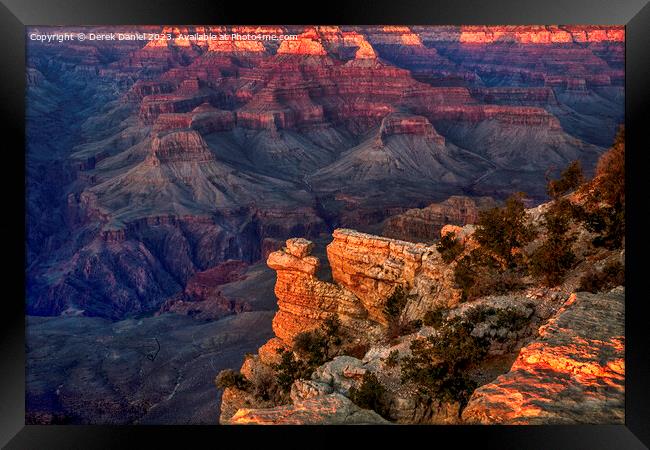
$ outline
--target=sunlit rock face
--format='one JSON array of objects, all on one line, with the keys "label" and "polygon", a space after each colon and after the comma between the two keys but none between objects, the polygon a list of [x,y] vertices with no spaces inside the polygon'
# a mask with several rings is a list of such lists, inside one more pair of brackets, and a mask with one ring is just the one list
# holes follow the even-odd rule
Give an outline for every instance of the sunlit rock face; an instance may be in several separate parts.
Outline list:
[{"label": "sunlit rock face", "polygon": [[285,344],[290,346],[295,336],[301,332],[318,327],[326,319],[336,314],[340,316],[341,320],[352,329],[367,317],[359,300],[353,293],[338,285],[320,280],[315,275],[320,263],[319,259],[310,254],[313,244],[304,238],[286,240],[286,247],[270,254],[267,260],[268,267],[277,271],[277,279],[275,287],[275,294],[278,300],[278,311],[273,321],[273,329],[277,337]]},{"label": "sunlit rock face", "polygon": [[624,288],[619,287],[608,293],[592,294],[582,292],[572,295],[555,317],[540,329],[540,337],[523,348],[509,372],[475,391],[462,415],[464,421],[472,423],[493,424],[614,423],[624,423],[624,380],[625,374],[624,351]]},{"label": "sunlit rock face", "polygon": [[452,283],[453,272],[442,261],[436,249],[425,244],[408,242],[362,233],[347,229],[336,229],[333,234],[333,240],[327,247],[327,254],[334,282],[322,281],[315,275],[321,263],[318,258],[311,255],[313,244],[306,239],[294,238],[287,240],[285,247],[270,254],[267,260],[268,266],[277,272],[275,291],[279,309],[273,321],[273,327],[276,337],[262,353],[270,360],[276,348],[291,344],[298,333],[318,327],[326,319],[336,314],[351,334],[370,340],[386,323],[384,309],[387,299],[399,285],[423,294],[418,296],[417,305],[412,302],[406,306],[407,314],[421,312],[440,300],[449,305],[457,302],[457,295]]},{"label": "sunlit rock face", "polygon": [[360,233],[353,230],[341,229],[333,231],[334,240],[327,247],[328,256],[332,270],[332,275],[335,282],[347,288],[360,298],[364,306],[373,320],[382,323],[386,321],[383,311],[386,299],[398,285],[413,284],[416,272],[422,267],[423,254],[432,252],[423,244],[417,244]]},{"label": "sunlit rock face", "polygon": [[318,34],[315,29],[309,29],[298,36],[297,40],[286,40],[281,43],[277,53],[280,54],[307,55],[326,55],[327,53],[320,41]]},{"label": "sunlit rock face", "polygon": [[459,41],[465,43],[475,43],[479,44],[492,43],[498,41],[543,44],[578,42],[582,43],[603,42],[624,42],[624,29],[613,29],[609,27],[595,26],[577,27],[541,26],[462,26],[459,37]]}]

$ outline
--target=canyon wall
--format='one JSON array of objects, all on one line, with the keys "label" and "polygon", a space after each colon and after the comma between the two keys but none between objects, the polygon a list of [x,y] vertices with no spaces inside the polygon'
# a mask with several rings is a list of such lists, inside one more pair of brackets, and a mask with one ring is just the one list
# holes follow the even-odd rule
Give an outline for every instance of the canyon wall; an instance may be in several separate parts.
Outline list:
[{"label": "canyon wall", "polygon": [[[71,306],[87,313],[120,317],[127,313],[157,309],[167,298],[182,291],[191,276],[233,258],[252,263],[269,253],[264,243],[299,236],[311,239],[343,226],[377,233],[382,227],[393,238],[429,241],[437,235],[443,219],[461,225],[471,221],[475,211],[468,204],[465,212],[428,207],[454,195],[501,198],[522,189],[538,202],[545,198],[542,180],[550,164],[560,168],[579,158],[588,172],[623,118],[623,27],[517,27],[297,26],[251,27],[229,26],[141,27],[146,32],[170,34],[171,38],[145,42],[32,43],[28,57],[28,128],[31,179],[47,181],[30,185],[30,254],[36,262],[30,272],[30,313],[57,315]],[[281,42],[184,39],[180,33],[246,34],[255,33],[295,34],[298,38]],[[371,316],[378,319],[377,307],[343,271],[337,272],[347,289],[359,296]],[[70,111],[65,121],[47,111]],[[382,296],[392,282],[378,281]],[[129,276],[139,264],[139,277]]]}]

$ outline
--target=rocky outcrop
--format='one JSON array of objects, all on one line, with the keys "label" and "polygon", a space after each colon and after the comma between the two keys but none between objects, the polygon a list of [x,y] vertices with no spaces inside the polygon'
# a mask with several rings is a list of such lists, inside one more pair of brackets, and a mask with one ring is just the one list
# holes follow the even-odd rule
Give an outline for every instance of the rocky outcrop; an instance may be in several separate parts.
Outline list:
[{"label": "rocky outcrop", "polygon": [[528,87],[524,88],[516,87],[481,87],[471,89],[470,92],[475,97],[486,103],[496,104],[519,105],[554,105],[559,104],[552,88],[548,87]]},{"label": "rocky outcrop", "polygon": [[541,126],[556,130],[561,130],[561,126],[559,120],[552,114],[542,108],[529,106],[523,107],[492,105],[465,105],[463,106],[437,106],[429,111],[429,116],[434,120],[448,120],[477,123],[483,121],[492,120],[511,125],[520,125],[528,127],[536,127]]},{"label": "rocky outcrop", "polygon": [[235,116],[233,112],[229,111],[219,110],[213,107],[208,103],[204,103],[194,108],[190,113],[164,113],[159,115],[156,119],[153,125],[153,131],[160,132],[168,130],[183,129],[194,129],[203,134],[209,134],[215,132],[232,130],[235,125]]},{"label": "rocky outcrop", "polygon": [[416,272],[421,268],[422,256],[425,252],[424,245],[419,245],[369,235],[351,230],[344,229],[333,232],[334,241],[326,247],[331,266],[333,279],[341,285],[349,289],[363,301],[372,318],[380,322],[384,322],[382,301],[390,295],[398,284],[407,283],[412,283]]},{"label": "rocky outcrop", "polygon": [[[275,289],[279,309],[273,320],[274,337],[259,349],[254,363],[268,366],[279,362],[278,351],[291,347],[298,333],[319,327],[327,317],[338,315],[348,339],[358,344],[375,342],[381,336],[387,321],[384,310],[387,297],[400,285],[419,293],[406,307],[406,316],[420,315],[437,303],[453,304],[457,299],[451,285],[452,271],[443,264],[435,248],[361,233],[352,230],[338,229],[333,232],[334,239],[326,248],[334,282],[325,282],[315,277],[321,262],[312,255],[313,243],[303,238],[288,239],[284,248],[270,254],[266,263],[277,272]],[[313,376],[313,383],[292,387],[292,398],[302,401],[318,394],[319,399],[310,400],[310,406],[315,408],[322,394],[334,391],[346,394],[351,386],[359,383],[366,370],[359,359],[341,355],[318,369]],[[225,411],[234,411],[245,407],[240,395],[232,392],[224,397]],[[221,417],[221,423],[232,423],[235,419],[224,413]],[[284,420],[282,415],[271,414],[266,420]],[[289,407],[280,407],[280,411],[293,410]],[[254,411],[249,414],[267,414],[261,411]],[[249,404],[257,404],[249,398]],[[245,416],[250,412],[238,412]],[[345,408],[344,404],[336,408]]]},{"label": "rocky outcrop", "polygon": [[443,227],[447,225],[455,225],[462,226],[475,223],[478,218],[478,212],[482,209],[496,206],[496,202],[488,197],[471,198],[462,196],[453,196],[440,203],[434,203],[424,208],[410,209],[403,213],[389,218],[385,222],[383,228],[383,234],[392,238],[421,242],[430,242],[439,238]]},{"label": "rocky outcrop", "polygon": [[290,55],[314,55],[321,56],[327,54],[320,41],[318,34],[315,29],[309,29],[299,35],[296,40],[286,40],[282,41],[277,51],[278,56],[285,54]]},{"label": "rocky outcrop", "polygon": [[173,85],[167,82],[138,80],[125,95],[125,100],[133,102],[140,102],[146,97],[151,95],[166,94],[173,92]]},{"label": "rocky outcrop", "polygon": [[592,294],[581,292],[572,295],[562,308],[548,323],[540,328],[540,336],[521,350],[510,371],[476,390],[462,414],[463,420],[472,423],[494,424],[511,424],[624,423],[624,378],[625,374],[624,351],[624,288],[620,287],[608,293]]},{"label": "rocky outcrop", "polygon": [[189,96],[184,96],[173,93],[171,94],[159,94],[149,95],[143,98],[140,108],[139,116],[145,124],[152,124],[160,114],[167,113],[179,113],[188,112],[210,99],[209,95]]},{"label": "rocky outcrop", "polygon": [[[298,333],[318,327],[325,319],[336,314],[349,329],[357,334],[362,330],[355,328],[367,318],[367,313],[358,298],[343,286],[319,280],[315,275],[320,265],[320,261],[310,254],[313,247],[312,243],[304,239],[288,239],[285,248],[270,254],[267,260],[269,267],[277,271],[277,279],[275,287],[275,294],[278,300],[278,311],[273,321],[273,329],[277,337],[285,344],[290,346]],[[364,329],[368,328],[368,323]]]},{"label": "rocky outcrop", "polygon": [[457,292],[453,289],[452,274],[448,265],[443,263],[435,247],[420,243],[413,243],[360,233],[353,230],[339,229],[333,232],[334,240],[326,247],[334,281],[355,294],[368,312],[369,318],[379,323],[386,324],[386,319],[383,310],[387,299],[399,284],[408,290],[413,289],[419,294],[416,301],[408,302],[405,313],[410,316],[420,310],[425,311],[440,302],[451,305],[457,301]]},{"label": "rocky outcrop", "polygon": [[429,121],[424,117],[411,115],[400,113],[394,113],[386,116],[382,121],[380,128],[380,138],[383,139],[389,136],[402,134],[411,135],[423,136],[442,146],[446,143],[443,136],[439,135]]}]

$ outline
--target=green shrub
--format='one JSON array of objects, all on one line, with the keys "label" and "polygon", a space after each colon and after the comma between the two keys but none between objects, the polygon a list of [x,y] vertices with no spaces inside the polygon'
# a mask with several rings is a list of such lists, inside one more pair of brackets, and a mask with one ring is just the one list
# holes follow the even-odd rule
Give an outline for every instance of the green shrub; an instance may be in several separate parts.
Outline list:
[{"label": "green shrub", "polygon": [[480,323],[485,322],[489,317],[497,314],[497,309],[493,307],[489,306],[480,305],[469,308],[465,311],[463,315],[463,319],[467,322],[475,326]]},{"label": "green shrub", "polygon": [[402,382],[413,382],[418,386],[420,393],[429,398],[441,401],[457,401],[464,405],[477,385],[465,374],[465,370],[471,365],[483,359],[489,347],[489,339],[472,336],[473,326],[459,317],[455,317],[446,321],[436,335],[423,339],[416,339],[411,344],[411,356],[404,358],[402,362]]},{"label": "green shrub", "polygon": [[444,262],[449,263],[453,261],[463,252],[464,248],[463,243],[462,245],[461,240],[456,237],[455,233],[447,233],[441,237],[436,247],[440,254]]},{"label": "green shrub", "polygon": [[[465,311],[463,316],[463,320],[474,325],[485,322],[489,323],[491,328],[497,330],[504,328],[512,332],[516,332],[524,328],[530,321],[530,316],[519,309],[514,307],[498,308],[487,306],[476,306]],[[507,340],[507,336],[498,336],[493,339],[503,342]]]},{"label": "green shrub", "polygon": [[490,253],[479,247],[460,259],[454,269],[454,284],[456,288],[461,290],[461,301],[466,301],[490,294],[502,294],[522,287],[522,278],[524,271],[524,266],[505,267]]},{"label": "green shrub", "polygon": [[258,399],[264,401],[270,401],[276,404],[284,402],[285,398],[284,391],[278,384],[274,370],[266,365],[259,365],[252,371],[249,391]]},{"label": "green shrub", "polygon": [[509,307],[507,308],[501,308],[496,310],[496,328],[505,328],[511,331],[519,331],[529,324],[531,318],[518,309],[513,307]]},{"label": "green shrub", "polygon": [[293,350],[310,365],[316,367],[323,364],[337,355],[343,340],[341,333],[341,324],[337,315],[333,315],[326,319],[319,329],[300,333],[294,339]]},{"label": "green shrub", "polygon": [[389,409],[386,397],[386,388],[380,383],[375,374],[367,370],[363,376],[362,382],[358,388],[353,386],[349,391],[349,397],[351,401],[361,408],[373,410],[383,417],[388,418]]},{"label": "green shrub", "polygon": [[441,306],[438,306],[426,312],[423,318],[423,324],[427,326],[431,326],[437,328],[441,326],[445,319],[447,313],[447,309]]},{"label": "green shrub", "polygon": [[401,314],[409,299],[415,296],[407,294],[403,286],[397,285],[391,295],[387,298],[386,303],[384,307],[384,313],[386,317],[389,321],[397,319]]},{"label": "green shrub", "polygon": [[526,214],[523,199],[523,193],[513,195],[506,200],[505,206],[480,211],[476,226],[474,238],[483,249],[488,250],[503,260],[508,268],[514,267],[519,263],[517,250],[523,247],[535,238],[536,233]]},{"label": "green shrub", "polygon": [[271,365],[275,373],[276,382],[283,392],[288,392],[290,389],[293,382],[299,379],[308,379],[312,374],[314,367],[299,359],[295,359],[293,352],[283,349],[279,349],[278,353],[280,354],[281,359],[279,363]]},{"label": "green shrub", "polygon": [[611,249],[622,248],[625,234],[625,130],[621,127],[612,147],[600,157],[597,166],[595,178],[592,182],[585,203],[585,211],[583,215],[583,222],[589,230],[598,234],[592,243],[596,246],[601,246]]},{"label": "green shrub", "polygon": [[277,383],[284,392],[288,391],[295,380],[308,378],[317,367],[337,356],[350,347],[345,347],[340,320],[336,314],[327,318],[318,329],[302,332],[295,336],[292,351],[280,349],[281,362],[272,366]]},{"label": "green shrub", "polygon": [[623,209],[625,205],[625,129],[621,127],[611,148],[599,158],[596,171],[597,181],[594,191],[594,200],[604,202],[611,206],[617,205]]},{"label": "green shrub", "polygon": [[249,382],[241,373],[231,369],[225,369],[220,372],[215,379],[215,384],[218,389],[234,388],[242,390],[247,390],[250,386]]},{"label": "green shrub", "polygon": [[407,294],[403,286],[398,285],[387,299],[383,311],[388,323],[386,332],[386,336],[389,340],[393,340],[400,336],[414,332],[421,327],[421,322],[415,321],[407,321],[401,319],[401,315],[409,299],[413,298],[416,296]]},{"label": "green shrub", "polygon": [[430,338],[434,354],[450,364],[453,369],[464,367],[480,360],[485,356],[489,347],[489,341],[485,338],[481,338],[471,335],[474,325],[459,317],[455,317],[447,320],[434,337]]},{"label": "green shrub", "polygon": [[556,200],[567,193],[575,190],[584,182],[584,178],[580,162],[579,160],[575,160],[562,172],[559,179],[555,180],[549,180],[547,184],[547,192],[550,197]]},{"label": "green shrub", "polygon": [[594,209],[587,212],[583,213],[583,221],[587,229],[592,232],[597,233],[597,235],[592,242],[595,247],[604,247],[610,249],[617,249],[622,247],[625,234],[625,215],[624,206],[617,205],[613,207],[607,206],[598,206]]},{"label": "green shrub", "polygon": [[574,213],[570,202],[565,199],[554,200],[544,215],[543,220],[546,231],[545,240],[530,256],[529,266],[532,275],[542,279],[543,283],[549,286],[555,286],[562,282],[567,271],[571,269],[576,263],[576,257],[572,249],[572,245],[575,240],[574,236],[569,233],[570,224]]},{"label": "green shrub", "polygon": [[505,293],[522,287],[522,279],[527,268],[521,249],[536,237],[536,229],[528,219],[523,202],[523,194],[512,195],[503,206],[479,212],[479,218],[477,222],[474,237],[479,246],[458,261],[454,269],[454,283],[456,288],[461,290],[461,301],[465,301],[486,295]]},{"label": "green shrub", "polygon": [[624,285],[625,281],[625,273],[624,266],[618,261],[608,263],[601,271],[591,270],[582,276],[578,290],[595,293],[611,289],[620,285]]},{"label": "green shrub", "polygon": [[316,331],[305,331],[307,332],[302,332],[295,336],[293,346],[293,350],[303,359],[309,364],[314,366],[318,366],[325,362],[327,358],[325,350],[325,337]]}]

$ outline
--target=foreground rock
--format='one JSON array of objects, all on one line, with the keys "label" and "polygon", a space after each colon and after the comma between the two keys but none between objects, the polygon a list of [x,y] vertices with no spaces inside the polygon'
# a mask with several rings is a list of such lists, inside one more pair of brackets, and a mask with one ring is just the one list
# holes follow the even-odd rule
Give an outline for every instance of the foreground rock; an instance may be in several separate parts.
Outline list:
[{"label": "foreground rock", "polygon": [[462,415],[465,422],[488,424],[612,423],[624,423],[624,288],[618,287],[610,292],[598,294],[579,293],[571,296],[556,316],[540,329],[540,337],[522,349],[510,371],[475,391]]},{"label": "foreground rock", "polygon": [[301,401],[292,404],[265,409],[240,409],[227,423],[231,424],[290,425],[326,425],[391,424],[373,411],[362,409],[355,405],[346,397],[337,393]]}]

